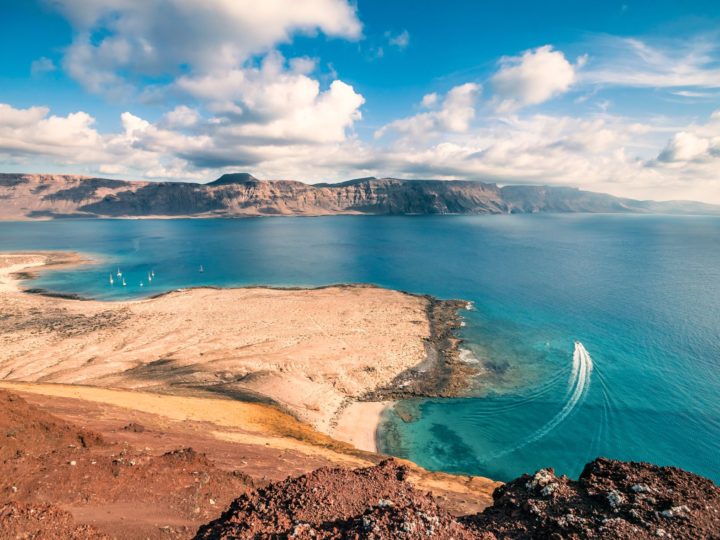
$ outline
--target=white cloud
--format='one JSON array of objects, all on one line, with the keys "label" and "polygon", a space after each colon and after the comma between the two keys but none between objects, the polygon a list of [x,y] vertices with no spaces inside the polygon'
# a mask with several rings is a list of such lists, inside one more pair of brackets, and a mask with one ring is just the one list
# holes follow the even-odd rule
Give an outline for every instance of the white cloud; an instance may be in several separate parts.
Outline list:
[{"label": "white cloud", "polygon": [[422,107],[426,108],[430,108],[434,106],[438,101],[439,97],[437,93],[433,92],[424,96],[421,102]]},{"label": "white cloud", "polygon": [[[522,55],[514,57],[503,57],[500,61],[500,70],[490,79],[495,93],[496,107],[500,112],[508,112],[529,105],[537,105],[567,91],[576,80],[576,67],[567,60],[562,52],[554,50],[549,44],[532,50],[525,51]],[[579,61],[580,65],[585,64],[585,60],[583,56]]]},{"label": "white cloud", "polygon": [[715,168],[716,173],[720,174],[720,110],[712,113],[709,119],[705,124],[689,126],[682,131],[675,133],[663,150],[659,154],[657,160],[659,165],[665,165],[671,167],[686,165],[690,162],[697,164],[707,164]]},{"label": "white cloud", "polygon": [[96,151],[100,137],[93,127],[94,118],[84,112],[71,113],[64,117],[49,114],[49,109],[45,107],[32,107],[28,109],[16,109],[6,104],[0,104],[0,154],[15,156],[52,156],[62,159],[67,151],[72,153],[71,159],[86,157],[93,159],[100,157]]},{"label": "white cloud", "polygon": [[53,61],[46,57],[41,57],[31,62],[31,74],[34,76],[39,76],[56,70],[57,69]]},{"label": "white cloud", "polygon": [[404,30],[397,35],[393,35],[389,33],[387,35],[389,44],[402,49],[407,48],[410,42],[410,33],[406,30]]},{"label": "white cloud", "polygon": [[172,129],[182,129],[191,127],[197,125],[200,120],[200,115],[197,110],[183,105],[179,105],[172,110],[165,114],[161,123],[165,127]]},{"label": "white cloud", "polygon": [[705,155],[710,147],[710,139],[699,137],[694,133],[683,131],[675,134],[664,150],[660,154],[658,160],[667,162],[690,161]]},{"label": "white cloud", "polygon": [[280,43],[289,42],[295,33],[313,34],[319,31],[331,36],[354,39],[361,36],[361,25],[355,13],[355,7],[345,0],[266,0],[259,2],[228,0],[148,0],[140,2],[133,0],[53,0],[49,3],[69,19],[77,33],[65,56],[64,64],[69,73],[93,92],[111,91],[122,82],[127,85],[124,74],[132,76],[154,76],[175,75],[187,68],[196,73],[209,73],[239,66],[252,56],[268,52]]},{"label": "white cloud", "polygon": [[223,126],[219,128],[227,137],[260,139],[265,143],[273,142],[277,144],[298,142],[315,143],[341,141],[345,138],[346,132],[361,116],[360,108],[365,99],[349,85],[339,80],[334,80],[324,92],[318,81],[309,77],[296,69],[286,70],[284,58],[277,52],[267,56],[259,68],[232,69],[220,75],[209,75],[201,77],[183,77],[178,80],[177,87],[195,97],[208,103],[210,108],[218,115],[217,120]]},{"label": "white cloud", "polygon": [[[163,80],[143,92],[160,103],[168,97],[175,107],[153,122],[126,111],[121,116],[121,129],[113,133],[98,133],[93,117],[83,111],[57,117],[44,107],[20,109],[0,104],[0,158],[23,161],[34,159],[128,177],[207,180],[226,170],[246,169],[262,177],[334,180],[345,176],[384,175],[479,179],[507,183],[544,183],[570,185],[627,196],[669,198],[696,198],[720,202],[720,110],[704,124],[676,125],[665,117],[639,121],[609,114],[607,100],[594,99],[583,118],[520,112],[523,107],[541,104],[582,84],[592,98],[606,85],[673,87],[675,95],[688,99],[713,94],[716,71],[708,48],[695,44],[675,51],[633,40],[611,41],[619,55],[613,63],[603,54],[579,57],[573,65],[563,53],[546,45],[503,60],[489,81],[494,93],[483,109],[477,103],[483,87],[475,81],[453,87],[446,94],[430,93],[422,97],[420,113],[391,121],[375,132],[376,142],[361,142],[354,133],[365,98],[350,85],[322,71],[316,58],[284,58],[275,48],[298,32],[319,32],[351,39],[359,36],[360,24],[350,3],[339,0],[278,1],[254,5],[259,14],[242,2],[213,0],[207,3],[226,17],[214,35],[206,35],[208,19],[204,4],[187,0],[163,0],[168,19],[156,20],[161,0],[142,2],[126,0],[64,0],[59,4],[78,30],[75,40],[66,53],[64,65],[70,74],[95,91],[120,95],[135,92],[135,81],[158,75]],[[241,32],[284,6],[289,10],[273,27]],[[402,47],[409,38],[387,34],[387,43]],[[295,4],[306,6],[309,13],[298,13]],[[332,7],[329,13],[317,11],[318,6]]]},{"label": "white cloud", "polygon": [[[375,137],[379,138],[390,132],[396,133],[413,138],[422,138],[444,132],[464,132],[468,130],[471,122],[475,116],[475,103],[482,87],[476,83],[465,83],[451,89],[446,95],[438,109],[393,121],[375,132]],[[430,94],[423,97],[422,103],[423,107],[433,107],[439,102],[438,94]]]},{"label": "white cloud", "polygon": [[293,58],[289,61],[291,72],[304,75],[308,75],[316,70],[317,64],[317,60],[312,58],[304,57],[297,57]]}]

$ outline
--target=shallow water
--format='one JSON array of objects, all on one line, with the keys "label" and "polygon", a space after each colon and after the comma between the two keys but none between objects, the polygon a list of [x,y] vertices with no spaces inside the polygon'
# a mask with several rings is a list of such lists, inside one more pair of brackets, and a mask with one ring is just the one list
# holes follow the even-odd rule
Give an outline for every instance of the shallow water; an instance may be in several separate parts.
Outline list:
[{"label": "shallow water", "polygon": [[[344,282],[361,282],[474,302],[476,310],[464,312],[463,344],[486,372],[473,386],[476,397],[453,400],[426,400],[403,404],[415,421],[406,422],[393,412],[386,417],[381,444],[384,450],[413,460],[429,468],[483,475],[502,480],[548,465],[563,473],[577,475],[586,461],[598,455],[675,465],[720,480],[720,218],[692,217],[589,215],[505,216],[268,218],[233,220],[107,220],[19,223],[0,223],[0,249],[70,249],[93,253],[101,264],[45,274],[29,286],[105,299],[131,298],[194,285],[319,285]],[[593,364],[578,392],[580,364],[573,375],[574,340],[582,342]],[[109,274],[120,266],[128,286],[109,285]],[[146,275],[154,269],[156,278],[149,284]]]}]

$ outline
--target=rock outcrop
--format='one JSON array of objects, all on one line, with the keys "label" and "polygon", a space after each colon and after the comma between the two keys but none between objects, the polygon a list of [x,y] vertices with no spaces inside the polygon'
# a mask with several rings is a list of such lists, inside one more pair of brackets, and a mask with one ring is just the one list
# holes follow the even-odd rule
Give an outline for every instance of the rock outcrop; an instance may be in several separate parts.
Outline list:
[{"label": "rock outcrop", "polygon": [[305,539],[390,538],[485,539],[653,539],[660,538],[705,539],[720,538],[720,489],[708,480],[676,468],[656,466],[644,463],[628,463],[600,458],[588,464],[577,482],[557,475],[550,469],[543,469],[532,475],[525,475],[497,489],[494,495],[494,504],[479,514],[457,518],[442,510],[429,495],[413,490],[405,480],[407,469],[391,460],[374,467],[352,471],[341,469],[322,469],[307,475],[277,483],[237,498],[220,518],[200,528],[195,540],[271,538]]},{"label": "rock outcrop", "polygon": [[542,469],[531,476],[525,475],[497,489],[493,496],[494,504],[480,514],[461,520],[479,534],[492,533],[498,538],[596,538],[617,539],[684,538],[703,539],[720,538],[720,488],[709,480],[674,467],[661,467],[646,463],[624,462],[600,458],[586,465],[577,481],[555,476],[553,469]]},{"label": "rock outcrop", "polygon": [[66,175],[0,174],[0,219],[44,219],[48,218],[178,216],[225,217],[267,215],[323,215],[346,214],[401,215],[529,213],[544,212],[622,212],[639,213],[658,212],[692,214],[720,214],[720,207],[695,202],[667,202],[639,201],[579,190],[574,188],[539,186],[504,186],[476,181],[407,180],[388,178],[365,178],[334,184],[309,184],[288,180],[261,181],[247,173],[225,174],[210,184],[126,181]]}]

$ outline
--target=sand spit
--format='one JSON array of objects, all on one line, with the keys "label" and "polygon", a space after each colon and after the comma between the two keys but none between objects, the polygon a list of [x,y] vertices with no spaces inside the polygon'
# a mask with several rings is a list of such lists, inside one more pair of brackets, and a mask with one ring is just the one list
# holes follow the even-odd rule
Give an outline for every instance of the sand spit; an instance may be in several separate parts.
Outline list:
[{"label": "sand spit", "polygon": [[[348,421],[342,417],[348,404],[358,400],[380,402],[416,395],[458,395],[469,375],[467,365],[458,361],[457,341],[452,332],[460,323],[455,310],[463,304],[369,286],[343,285],[309,289],[242,288],[238,289],[199,288],[176,291],[137,301],[115,302],[86,301],[20,292],[16,279],[41,269],[84,262],[79,254],[37,253],[7,253],[0,257],[2,288],[0,295],[0,380],[73,384],[143,390],[166,394],[224,398],[272,403],[326,434]],[[352,408],[356,424],[359,410],[363,409],[367,433],[375,433],[380,407]],[[369,451],[374,446],[366,432],[360,445]]]},{"label": "sand spit", "polygon": [[20,280],[32,277],[37,271],[62,268],[89,262],[89,260],[77,253],[68,252],[37,251],[39,252],[0,252],[0,294],[10,292],[20,292]]}]

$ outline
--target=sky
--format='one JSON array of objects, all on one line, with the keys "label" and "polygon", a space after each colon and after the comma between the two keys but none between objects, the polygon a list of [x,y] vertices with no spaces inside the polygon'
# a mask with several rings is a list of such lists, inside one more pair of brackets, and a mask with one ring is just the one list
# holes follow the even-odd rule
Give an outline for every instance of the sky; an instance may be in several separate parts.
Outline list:
[{"label": "sky", "polygon": [[227,172],[246,171],[260,178],[331,182],[366,176],[478,180],[507,184],[562,185],[642,199],[689,199],[720,203],[720,3],[716,0],[537,1],[273,0],[0,0],[0,171],[73,174],[160,181],[210,181]]}]

